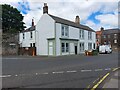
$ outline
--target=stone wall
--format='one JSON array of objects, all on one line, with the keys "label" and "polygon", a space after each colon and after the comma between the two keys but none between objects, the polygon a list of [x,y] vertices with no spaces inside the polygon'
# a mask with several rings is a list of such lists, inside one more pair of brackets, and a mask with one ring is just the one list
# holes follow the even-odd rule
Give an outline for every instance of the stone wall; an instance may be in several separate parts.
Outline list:
[{"label": "stone wall", "polygon": [[18,55],[18,50],[19,46],[18,43],[19,39],[18,38],[18,34],[3,34],[2,37],[2,55]]}]

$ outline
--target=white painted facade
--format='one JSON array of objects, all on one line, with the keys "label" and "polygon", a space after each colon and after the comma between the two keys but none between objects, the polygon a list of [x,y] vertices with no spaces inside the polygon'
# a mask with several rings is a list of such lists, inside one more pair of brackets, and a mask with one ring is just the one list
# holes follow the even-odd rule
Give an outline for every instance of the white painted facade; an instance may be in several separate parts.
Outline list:
[{"label": "white painted facade", "polygon": [[[83,28],[84,34],[84,39],[80,39],[80,28],[75,27],[68,25],[65,26],[68,26],[68,37],[63,37],[62,34],[62,25],[65,25],[60,23],[55,21],[50,15],[45,13],[45,14],[42,15],[42,16],[36,25],[36,27],[35,31],[31,31],[33,32],[33,39],[30,38],[30,32],[25,32],[25,39],[23,39],[23,33],[20,33],[20,40],[19,40],[23,48],[24,47],[29,47],[31,42],[36,44],[36,54],[38,55],[42,55],[55,56],[66,55],[70,55],[75,54],[76,50],[75,51],[75,47],[77,49],[77,53],[76,54],[85,53],[83,52],[86,52],[84,51],[89,49],[88,47],[88,43],[92,43],[92,48],[90,49],[94,49],[94,47],[97,47],[93,45],[96,43],[96,35],[94,31],[90,31],[92,34],[92,38],[90,41],[88,38],[88,30],[84,30]],[[84,43],[84,50],[82,51],[80,51],[80,43]],[[64,43],[63,45],[63,47],[65,43],[66,47],[64,48],[62,47],[62,43]],[[64,51],[66,52],[62,52],[62,50]]]},{"label": "white painted facade", "polygon": [[50,38],[54,38],[55,36],[55,26],[54,28],[55,21],[47,14],[46,14],[42,15],[42,16],[38,22],[36,26],[36,43],[37,51],[37,55],[48,55],[48,40],[46,39]]},{"label": "white painted facade", "polygon": [[[37,43],[34,41],[36,41],[36,37],[35,33],[36,35],[35,31],[24,31],[26,32],[21,32],[19,35],[19,41],[20,47],[32,47],[30,46],[31,42],[33,47],[33,43]],[[32,39],[31,36],[31,32],[32,34]],[[23,37],[23,35],[24,35],[24,36]]]},{"label": "white painted facade", "polygon": [[[88,31],[86,30],[84,30],[84,39],[80,39],[80,29],[78,28],[74,28],[76,27],[69,26],[69,35],[68,39],[78,39],[78,41],[65,40],[67,41],[64,41],[69,43],[69,52],[67,53],[60,53],[61,51],[61,47],[60,49],[62,40],[60,42],[60,38],[65,38],[61,36],[61,24],[60,23],[56,23],[56,54],[57,56],[61,55],[74,54],[75,54],[75,50],[74,46],[77,45],[77,52],[78,54],[86,52],[85,51],[86,50],[88,50],[88,43],[92,43],[92,49],[94,49],[94,45],[96,42],[96,36],[95,32],[92,32],[92,39],[90,40],[88,40]],[[80,44],[81,42],[84,43],[84,47],[84,51],[81,52],[80,49]]]}]

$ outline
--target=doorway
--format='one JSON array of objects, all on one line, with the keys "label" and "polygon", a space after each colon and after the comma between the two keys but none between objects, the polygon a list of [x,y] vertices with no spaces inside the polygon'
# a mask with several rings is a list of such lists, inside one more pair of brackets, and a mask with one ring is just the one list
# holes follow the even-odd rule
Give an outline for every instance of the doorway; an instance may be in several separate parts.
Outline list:
[{"label": "doorway", "polygon": [[77,54],[77,46],[75,46],[75,54]]}]

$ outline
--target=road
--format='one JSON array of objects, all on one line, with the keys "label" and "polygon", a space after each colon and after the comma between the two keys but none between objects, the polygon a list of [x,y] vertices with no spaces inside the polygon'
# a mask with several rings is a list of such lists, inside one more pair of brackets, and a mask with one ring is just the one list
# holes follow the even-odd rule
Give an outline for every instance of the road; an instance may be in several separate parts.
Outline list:
[{"label": "road", "polygon": [[3,88],[44,88],[86,88],[88,87],[96,81],[94,80],[96,80],[104,75],[108,72],[109,72],[114,68],[118,67],[118,53],[115,52],[111,54],[101,54],[97,56],[93,56],[75,55],[68,56],[50,57],[42,57],[38,56],[34,57],[24,56],[13,57],[11,56],[7,57],[3,57],[2,64],[2,76],[0,76],[1,79],[2,77],[3,83]]}]

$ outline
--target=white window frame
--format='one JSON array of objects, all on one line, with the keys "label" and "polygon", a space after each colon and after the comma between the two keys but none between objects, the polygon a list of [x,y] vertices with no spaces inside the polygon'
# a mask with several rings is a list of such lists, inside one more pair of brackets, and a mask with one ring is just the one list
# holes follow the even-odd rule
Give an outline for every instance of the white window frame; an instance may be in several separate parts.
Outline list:
[{"label": "white window frame", "polygon": [[61,24],[61,36],[64,37],[69,37],[69,26],[67,25]]},{"label": "white window frame", "polygon": [[114,38],[117,38],[117,34],[114,34]]},{"label": "white window frame", "polygon": [[88,50],[91,50],[92,48],[92,43],[88,43]]},{"label": "white window frame", "polygon": [[90,31],[88,31],[88,40],[92,40],[92,32]]},{"label": "white window frame", "polygon": [[80,29],[80,39],[84,39],[84,30],[82,29]]},{"label": "white window frame", "polygon": [[83,52],[85,50],[85,46],[84,42],[80,42],[80,52]]},{"label": "white window frame", "polygon": [[117,42],[116,38],[114,41],[115,45]]},{"label": "white window frame", "polygon": [[104,40],[106,37],[106,35],[103,35]]},{"label": "white window frame", "polygon": [[69,52],[69,43],[67,43],[66,42],[65,47],[66,52]]},{"label": "white window frame", "polygon": [[[61,45],[61,52],[64,53],[68,53],[69,51],[69,43],[65,42],[62,42]],[[64,47],[62,47],[62,44],[64,44]]]}]

